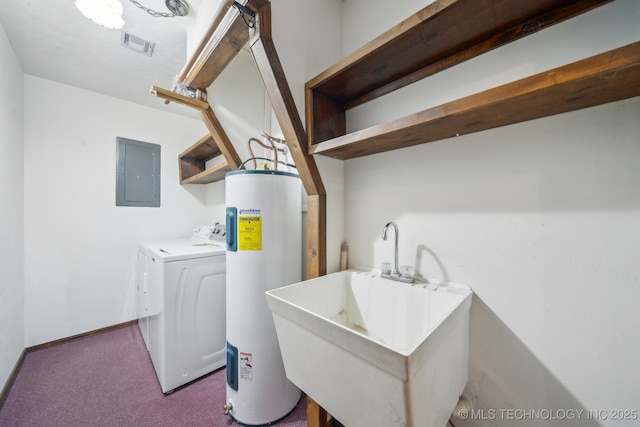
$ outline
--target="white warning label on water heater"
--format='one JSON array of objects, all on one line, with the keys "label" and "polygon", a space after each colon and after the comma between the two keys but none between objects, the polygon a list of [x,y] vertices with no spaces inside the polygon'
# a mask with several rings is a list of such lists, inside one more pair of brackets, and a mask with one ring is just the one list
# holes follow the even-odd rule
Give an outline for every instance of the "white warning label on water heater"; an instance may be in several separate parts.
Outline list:
[{"label": "white warning label on water heater", "polygon": [[240,352],[239,370],[240,374],[240,378],[250,381],[252,380],[252,353]]},{"label": "white warning label on water heater", "polygon": [[262,215],[240,215],[238,218],[238,246],[239,250],[252,251],[262,251]]}]

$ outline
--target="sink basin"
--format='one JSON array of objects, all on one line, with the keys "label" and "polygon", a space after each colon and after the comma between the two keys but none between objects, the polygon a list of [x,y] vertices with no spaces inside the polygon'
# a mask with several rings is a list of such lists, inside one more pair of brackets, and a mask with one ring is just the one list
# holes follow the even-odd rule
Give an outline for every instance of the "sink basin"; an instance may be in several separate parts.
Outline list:
[{"label": "sink basin", "polygon": [[382,279],[376,271],[368,269],[352,269],[279,288],[266,292],[267,301],[273,316],[287,377],[320,405],[346,426],[390,426],[441,427],[445,426],[466,384],[468,376],[469,320],[472,292],[467,286],[448,283],[410,284]]}]

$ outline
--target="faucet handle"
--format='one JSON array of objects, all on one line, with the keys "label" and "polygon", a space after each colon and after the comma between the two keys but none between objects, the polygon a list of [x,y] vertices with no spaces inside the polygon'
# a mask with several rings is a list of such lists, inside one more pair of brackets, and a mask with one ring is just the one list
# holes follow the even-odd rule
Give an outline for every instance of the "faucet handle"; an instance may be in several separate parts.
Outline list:
[{"label": "faucet handle", "polygon": [[381,273],[384,275],[390,275],[391,273],[392,268],[392,264],[389,262],[383,262],[381,265]]},{"label": "faucet handle", "polygon": [[406,277],[413,277],[413,266],[407,265],[402,265],[400,268],[400,272],[401,276]]}]

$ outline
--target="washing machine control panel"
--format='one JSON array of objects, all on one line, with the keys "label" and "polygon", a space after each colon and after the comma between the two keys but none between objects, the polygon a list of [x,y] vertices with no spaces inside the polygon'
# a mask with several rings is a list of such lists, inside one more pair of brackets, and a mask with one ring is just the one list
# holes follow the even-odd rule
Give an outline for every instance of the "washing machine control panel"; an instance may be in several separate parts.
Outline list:
[{"label": "washing machine control panel", "polygon": [[195,227],[193,232],[192,237],[205,240],[210,240],[223,243],[226,242],[226,225],[224,224],[217,223],[213,226],[207,225],[203,225]]}]

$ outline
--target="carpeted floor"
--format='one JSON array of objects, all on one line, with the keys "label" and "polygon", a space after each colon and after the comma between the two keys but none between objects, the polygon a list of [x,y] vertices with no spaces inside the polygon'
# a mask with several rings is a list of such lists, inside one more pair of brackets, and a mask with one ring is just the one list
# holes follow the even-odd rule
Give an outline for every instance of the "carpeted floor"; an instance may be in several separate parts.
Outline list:
[{"label": "carpeted floor", "polygon": [[[152,364],[136,325],[123,328],[28,354],[4,405],[0,410],[0,427],[126,427],[199,426],[216,427],[237,425],[222,411],[226,394],[226,376],[223,368],[165,396],[161,391]],[[306,399],[304,394],[295,410],[276,426],[299,427],[307,426],[306,415]]]}]

